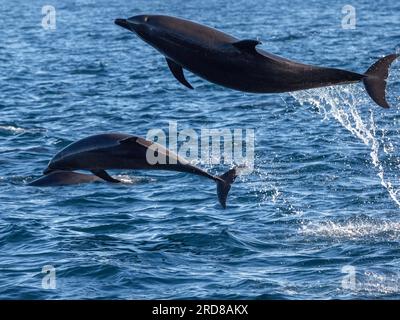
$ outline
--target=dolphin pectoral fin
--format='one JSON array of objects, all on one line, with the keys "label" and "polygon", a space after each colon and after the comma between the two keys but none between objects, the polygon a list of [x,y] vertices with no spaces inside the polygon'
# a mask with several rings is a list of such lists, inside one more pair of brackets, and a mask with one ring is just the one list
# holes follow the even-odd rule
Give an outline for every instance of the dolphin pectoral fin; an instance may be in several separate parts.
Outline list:
[{"label": "dolphin pectoral fin", "polygon": [[250,53],[257,53],[256,48],[257,45],[261,44],[261,42],[257,40],[243,40],[236,42],[232,43],[233,46],[242,51]]},{"label": "dolphin pectoral fin", "polygon": [[167,58],[166,57],[167,63],[168,65],[170,70],[174,76],[179,82],[185,86],[190,89],[194,89],[192,86],[186,79],[183,72],[183,68],[179,65],[173,61]]},{"label": "dolphin pectoral fin", "polygon": [[122,181],[113,178],[104,170],[98,169],[100,170],[91,170],[92,173],[102,179],[109,182],[114,183],[119,183]]}]

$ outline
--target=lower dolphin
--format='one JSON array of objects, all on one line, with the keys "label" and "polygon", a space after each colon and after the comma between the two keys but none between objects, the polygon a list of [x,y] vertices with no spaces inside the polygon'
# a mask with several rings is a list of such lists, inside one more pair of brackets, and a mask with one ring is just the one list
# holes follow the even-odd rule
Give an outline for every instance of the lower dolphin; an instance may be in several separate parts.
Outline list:
[{"label": "lower dolphin", "polygon": [[91,174],[85,174],[69,171],[54,171],[35,180],[29,183],[28,182],[28,186],[43,187],[57,186],[72,185],[88,183],[103,181],[98,177]]},{"label": "lower dolphin", "polygon": [[[150,141],[143,138],[127,134],[119,133],[107,133],[92,136],[82,139],[69,145],[56,154],[50,162],[44,172],[45,175],[61,170],[67,171],[80,170],[87,170],[92,172],[96,176],[108,182],[119,183],[120,181],[110,176],[106,170],[110,169],[165,170],[183,172],[189,173],[209,178],[217,183],[217,192],[219,201],[223,208],[226,208],[226,201],[229,190],[237,175],[236,167],[219,176],[213,175],[191,164],[185,159],[177,155],[159,144]],[[159,156],[163,161],[153,162],[155,155]]]}]

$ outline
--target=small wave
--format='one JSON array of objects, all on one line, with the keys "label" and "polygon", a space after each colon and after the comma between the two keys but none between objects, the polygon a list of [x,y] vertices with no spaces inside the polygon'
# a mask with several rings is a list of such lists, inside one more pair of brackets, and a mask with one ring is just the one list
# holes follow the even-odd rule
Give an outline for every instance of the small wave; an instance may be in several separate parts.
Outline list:
[{"label": "small wave", "polygon": [[308,36],[304,33],[288,33],[288,34],[280,36],[276,36],[271,38],[272,41],[279,41],[277,42],[283,41],[281,42],[292,40],[297,40],[306,38]]},{"label": "small wave", "polygon": [[106,73],[106,65],[103,63],[101,62],[97,64],[91,64],[84,67],[75,69],[71,71],[71,74],[76,75],[98,75]]},{"label": "small wave", "polygon": [[27,227],[14,224],[10,224],[0,228],[0,245],[5,244],[5,243],[25,241],[29,239],[34,239],[34,235]]}]

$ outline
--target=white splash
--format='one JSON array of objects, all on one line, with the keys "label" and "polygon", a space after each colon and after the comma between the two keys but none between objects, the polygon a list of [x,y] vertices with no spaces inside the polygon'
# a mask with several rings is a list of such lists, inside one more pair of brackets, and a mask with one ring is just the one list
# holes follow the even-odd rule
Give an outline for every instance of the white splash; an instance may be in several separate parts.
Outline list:
[{"label": "white splash", "polygon": [[396,272],[389,272],[375,271],[370,270],[366,271],[358,271],[355,275],[355,279],[354,287],[340,290],[347,294],[350,289],[352,293],[366,295],[376,297],[376,295],[383,295],[381,296],[398,294],[400,291],[400,274]]},{"label": "white splash", "polygon": [[359,219],[352,219],[342,222],[329,221],[321,222],[309,222],[301,227],[300,232],[303,236],[321,237],[333,239],[351,239],[355,240],[360,239],[379,239],[383,238],[386,240],[390,239],[393,240],[400,240],[400,223],[387,220],[376,220],[357,218]]},{"label": "white splash", "polygon": [[[315,107],[324,120],[334,119],[338,122],[354,136],[358,138],[361,142],[370,148],[370,153],[371,161],[382,186],[386,189],[390,197],[396,205],[400,207],[400,200],[399,196],[400,188],[398,176],[395,174],[389,178],[386,174],[387,169],[391,172],[393,168],[386,168],[382,162],[380,156],[381,152],[394,157],[396,148],[390,140],[385,138],[386,129],[377,127],[372,109],[369,110],[369,116],[366,117],[365,106],[372,104],[369,98],[365,93],[363,88],[359,85],[347,85],[345,86],[337,86],[310,90],[292,93],[292,96],[302,105],[310,104]],[[377,106],[372,107],[379,108]]]},{"label": "white splash", "polygon": [[258,204],[259,207],[263,206],[266,203],[271,203],[275,205],[280,206],[292,214],[300,216],[304,213],[301,209],[297,207],[292,203],[293,201],[292,197],[284,191],[280,189],[279,185],[275,182],[271,181],[270,176],[267,172],[262,169],[256,167],[253,171],[252,176],[258,179],[254,181],[244,176],[243,181],[245,181],[252,191],[257,197],[259,199]]},{"label": "white splash", "polygon": [[363,293],[371,294],[375,295],[376,294],[388,295],[393,294],[398,294],[400,291],[400,278],[398,274],[389,274],[381,273],[370,271],[365,271],[362,277],[357,283],[356,287],[356,291]]},{"label": "white splash", "polygon": [[138,177],[126,175],[120,174],[121,175],[116,175],[115,178],[119,180],[124,184],[137,184],[145,182],[152,182],[156,181],[156,179],[150,178]]},{"label": "white splash", "polygon": [[22,128],[9,125],[0,125],[0,132],[3,131],[3,132],[15,134],[24,133],[26,130]]}]

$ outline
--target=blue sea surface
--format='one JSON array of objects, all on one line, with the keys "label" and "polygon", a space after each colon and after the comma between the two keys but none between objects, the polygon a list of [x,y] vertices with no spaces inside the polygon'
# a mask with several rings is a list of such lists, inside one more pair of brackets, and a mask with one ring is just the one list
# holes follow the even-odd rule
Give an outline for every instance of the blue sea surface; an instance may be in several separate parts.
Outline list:
[{"label": "blue sea surface", "polygon": [[[356,29],[342,28],[344,2],[328,1],[210,0],[142,0],[12,1],[0,0],[0,233],[0,299],[309,299],[400,298],[400,62],[393,64],[388,81],[388,98],[393,108],[383,109],[370,100],[361,83],[286,94],[246,94],[211,84],[186,71],[186,76],[196,90],[189,90],[174,79],[161,55],[133,34],[113,24],[115,18],[147,13],[158,13],[184,17],[219,29],[242,39],[260,39],[264,50],[302,62],[363,72],[379,58],[400,49],[400,1],[350,1],[356,10]],[[179,129],[255,129],[255,169],[251,174],[239,177],[230,191],[227,210],[223,210],[217,200],[215,184],[210,180],[184,173],[121,170],[110,173],[129,182],[121,185],[102,183],[52,188],[36,188],[25,185],[39,177],[50,159],[67,144],[90,135],[105,132],[122,132],[143,136],[151,129],[167,129],[171,121],[176,122]],[[45,30],[42,26],[42,7],[48,4],[56,8],[56,30]],[[215,175],[228,170],[227,164],[197,164]],[[41,272],[54,266],[56,283],[47,281],[51,275]]]}]

